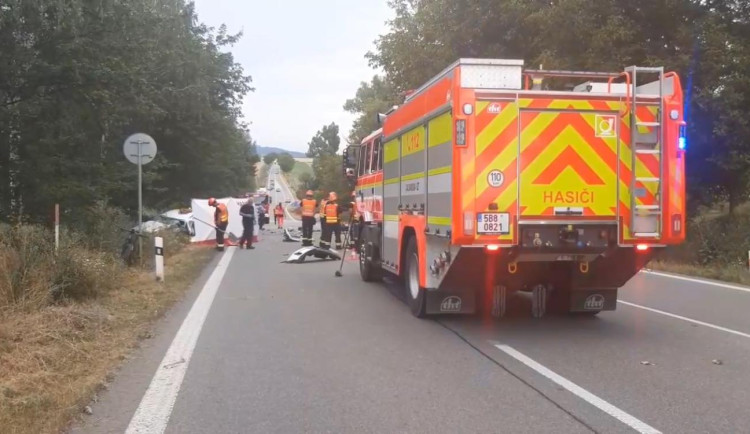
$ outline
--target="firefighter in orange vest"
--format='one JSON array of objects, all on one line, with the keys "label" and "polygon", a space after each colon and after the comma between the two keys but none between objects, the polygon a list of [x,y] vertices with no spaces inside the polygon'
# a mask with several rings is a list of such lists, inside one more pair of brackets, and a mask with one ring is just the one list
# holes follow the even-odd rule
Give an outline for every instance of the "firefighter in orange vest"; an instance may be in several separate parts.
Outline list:
[{"label": "firefighter in orange vest", "polygon": [[325,231],[321,240],[321,248],[330,248],[332,243],[332,236],[335,232],[335,249],[342,249],[340,217],[340,209],[337,200],[337,196],[335,192],[330,192],[329,197],[324,209],[325,223],[326,221]]},{"label": "firefighter in orange vest", "polygon": [[277,222],[277,226],[279,229],[283,228],[284,222],[284,210],[282,204],[281,205],[280,201],[274,209],[274,218],[276,224]]},{"label": "firefighter in orange vest", "polygon": [[301,200],[302,223],[302,246],[312,246],[313,244],[312,235],[315,222],[315,214],[317,203],[313,196],[313,192],[309,189],[306,193],[305,198]]},{"label": "firefighter in orange vest", "polygon": [[216,228],[216,247],[218,251],[224,251],[224,236],[228,226],[229,215],[226,205],[218,202],[215,198],[210,198],[208,202],[209,206],[215,207],[214,221]]}]

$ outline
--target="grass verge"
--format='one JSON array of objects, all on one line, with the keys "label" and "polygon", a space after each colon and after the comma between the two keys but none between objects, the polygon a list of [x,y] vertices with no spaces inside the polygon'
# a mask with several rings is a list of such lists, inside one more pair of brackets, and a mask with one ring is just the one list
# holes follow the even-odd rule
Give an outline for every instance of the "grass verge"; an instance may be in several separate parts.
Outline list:
[{"label": "grass verge", "polygon": [[298,161],[290,172],[285,174],[285,176],[289,184],[290,189],[295,193],[299,188],[301,183],[300,178],[303,174],[307,174],[312,177],[313,175],[313,169],[309,164],[300,162]]},{"label": "grass verge", "polygon": [[750,286],[750,273],[747,268],[734,265],[720,267],[679,263],[664,261],[653,261],[646,267],[652,270],[703,278],[746,285]]},{"label": "grass verge", "polygon": [[115,371],[142,339],[150,338],[152,325],[172,304],[180,298],[216,253],[208,247],[188,246],[166,259],[166,272],[165,283],[156,282],[151,272],[136,270],[125,270],[120,276],[113,289],[90,299],[52,304],[38,309],[6,309],[0,311],[0,428],[6,433],[57,433],[66,427],[89,404],[114,376]]},{"label": "grass verge", "polygon": [[741,211],[731,215],[726,214],[706,213],[689,221],[686,229],[687,239],[680,245],[667,248],[656,260],[649,264],[649,268],[656,270],[707,278],[741,284],[750,285],[750,271],[748,271],[748,250],[750,250],[750,214]]}]

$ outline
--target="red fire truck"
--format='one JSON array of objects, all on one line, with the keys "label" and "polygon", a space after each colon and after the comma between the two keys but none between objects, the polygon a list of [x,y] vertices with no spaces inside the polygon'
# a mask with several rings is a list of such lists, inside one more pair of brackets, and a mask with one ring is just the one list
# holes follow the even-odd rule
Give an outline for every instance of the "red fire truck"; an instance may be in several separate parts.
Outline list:
[{"label": "red fire truck", "polygon": [[[472,313],[481,308],[498,317],[504,315],[507,295],[519,291],[531,292],[532,315],[541,316],[550,308],[590,314],[616,309],[617,293],[660,249],[685,240],[685,148],[682,89],[678,75],[661,67],[628,67],[622,72],[602,73],[524,69],[522,60],[486,59],[460,59],[405,98],[404,103],[379,117],[382,127],[345,153],[345,171],[356,180],[361,278],[368,281],[379,279],[385,271],[401,278],[412,313],[419,317],[431,314]],[[555,91],[555,85],[574,85]]]}]

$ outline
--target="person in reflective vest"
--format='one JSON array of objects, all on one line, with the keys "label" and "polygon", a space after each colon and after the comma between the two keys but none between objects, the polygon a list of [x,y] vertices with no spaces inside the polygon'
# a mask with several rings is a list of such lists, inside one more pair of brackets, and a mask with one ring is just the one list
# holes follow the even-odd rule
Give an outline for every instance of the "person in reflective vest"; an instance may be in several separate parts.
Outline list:
[{"label": "person in reflective vest", "polygon": [[309,189],[306,193],[305,197],[301,202],[302,224],[302,246],[312,246],[313,244],[312,235],[315,222],[315,211],[317,206],[317,202],[313,197],[313,192]]},{"label": "person in reflective vest", "polygon": [[226,205],[218,202],[215,198],[210,198],[208,202],[209,206],[215,207],[214,221],[216,228],[216,247],[218,251],[224,251],[224,236],[228,226],[229,216]]},{"label": "person in reflective vest", "polygon": [[276,207],[274,209],[274,219],[276,224],[279,229],[283,228],[284,222],[284,211],[283,207],[281,203],[278,203]]},{"label": "person in reflective vest", "polygon": [[326,231],[321,239],[321,248],[330,248],[332,243],[331,239],[333,234],[336,233],[335,244],[335,249],[342,249],[340,218],[340,209],[337,202],[337,197],[335,192],[331,192],[324,208],[324,213],[326,225]]}]

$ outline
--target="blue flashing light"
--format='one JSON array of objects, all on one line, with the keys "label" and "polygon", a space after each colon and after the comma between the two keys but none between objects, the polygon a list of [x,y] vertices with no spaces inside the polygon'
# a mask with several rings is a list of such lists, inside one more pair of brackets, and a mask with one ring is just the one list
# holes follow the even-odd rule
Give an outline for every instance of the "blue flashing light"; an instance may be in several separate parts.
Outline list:
[{"label": "blue flashing light", "polygon": [[687,143],[686,142],[686,137],[682,136],[680,136],[678,142],[678,148],[681,150],[685,150],[686,148]]}]

